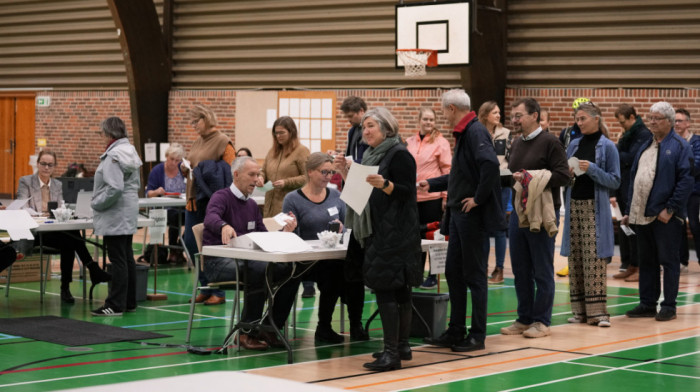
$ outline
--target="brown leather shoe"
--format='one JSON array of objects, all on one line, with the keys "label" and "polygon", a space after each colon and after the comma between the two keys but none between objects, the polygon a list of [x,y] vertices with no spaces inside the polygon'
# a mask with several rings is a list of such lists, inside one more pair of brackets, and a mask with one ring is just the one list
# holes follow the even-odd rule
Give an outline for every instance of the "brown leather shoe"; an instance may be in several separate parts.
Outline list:
[{"label": "brown leather shoe", "polygon": [[261,330],[258,334],[259,339],[267,343],[270,347],[279,348],[285,348],[285,347],[284,343],[280,340],[274,332],[262,331]]},{"label": "brown leather shoe", "polygon": [[638,270],[629,276],[625,279],[624,278],[625,282],[638,282],[639,280],[639,272]]},{"label": "brown leather shoe", "polygon": [[268,345],[265,341],[260,341],[246,334],[241,333],[239,338],[240,340],[240,346],[246,349],[251,350],[264,351],[268,349]]},{"label": "brown leather shoe", "polygon": [[220,297],[215,295],[211,295],[205,302],[204,300],[204,305],[216,305],[223,304],[225,303],[225,299],[224,297]]},{"label": "brown leather shoe", "polygon": [[614,275],[613,276],[614,279],[625,279],[638,272],[638,267],[630,266],[625,270]]},{"label": "brown leather shoe", "polygon": [[[199,293],[195,298],[195,303],[203,303],[211,297],[211,295]],[[190,303],[191,301],[193,299],[190,299]]]},{"label": "brown leather shoe", "polygon": [[503,268],[496,267],[493,272],[491,277],[488,281],[489,284],[504,284]]}]

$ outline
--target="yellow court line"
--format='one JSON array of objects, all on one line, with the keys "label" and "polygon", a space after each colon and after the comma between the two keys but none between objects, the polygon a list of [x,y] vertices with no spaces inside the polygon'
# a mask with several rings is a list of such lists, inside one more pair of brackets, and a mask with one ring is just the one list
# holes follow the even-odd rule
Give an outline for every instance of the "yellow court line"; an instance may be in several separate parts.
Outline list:
[{"label": "yellow court line", "polygon": [[637,340],[644,339],[684,332],[697,329],[700,329],[700,326],[696,326],[687,328],[650,335],[604,343],[590,346],[586,346],[572,349],[546,353],[537,355],[479,365],[453,369],[444,371],[396,379],[388,380],[367,384],[353,386],[343,388],[348,390],[376,386],[405,381],[418,379],[436,376],[470,370],[505,364],[551,356],[571,352],[576,352],[588,349],[601,347],[624,343]]}]

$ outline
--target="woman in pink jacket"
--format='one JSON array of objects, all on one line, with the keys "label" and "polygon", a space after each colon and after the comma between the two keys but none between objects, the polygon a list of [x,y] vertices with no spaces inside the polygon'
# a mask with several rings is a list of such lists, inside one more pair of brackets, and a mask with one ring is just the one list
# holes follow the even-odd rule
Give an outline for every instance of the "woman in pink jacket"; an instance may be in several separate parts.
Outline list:
[{"label": "woman in pink jacket", "polygon": [[[421,108],[419,114],[419,133],[407,139],[407,148],[414,158],[417,166],[417,182],[449,173],[451,166],[452,156],[450,144],[435,126],[436,113],[430,108]],[[417,193],[419,221],[422,231],[428,223],[441,220],[447,195],[446,192],[435,192],[431,193]],[[437,284],[436,275],[429,275],[419,288],[428,290],[435,288]]]}]

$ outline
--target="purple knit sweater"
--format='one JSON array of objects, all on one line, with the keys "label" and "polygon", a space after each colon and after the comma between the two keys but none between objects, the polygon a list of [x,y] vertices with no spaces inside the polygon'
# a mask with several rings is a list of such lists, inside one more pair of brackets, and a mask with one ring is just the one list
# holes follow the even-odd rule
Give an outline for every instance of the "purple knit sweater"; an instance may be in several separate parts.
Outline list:
[{"label": "purple knit sweater", "polygon": [[203,245],[222,245],[221,240],[221,227],[225,224],[231,225],[238,236],[253,232],[267,231],[262,221],[262,215],[256,203],[253,199],[243,200],[237,198],[228,187],[215,192],[212,196],[207,206],[204,222]]}]

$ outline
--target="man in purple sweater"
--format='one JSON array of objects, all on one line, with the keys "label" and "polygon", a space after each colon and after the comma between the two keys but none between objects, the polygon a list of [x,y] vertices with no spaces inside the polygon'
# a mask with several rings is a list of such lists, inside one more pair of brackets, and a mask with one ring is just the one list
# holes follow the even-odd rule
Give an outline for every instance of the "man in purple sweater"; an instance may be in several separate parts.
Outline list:
[{"label": "man in purple sweater", "polygon": [[[207,206],[204,222],[203,245],[215,245],[228,244],[231,238],[251,232],[268,231],[263,223],[260,211],[255,201],[250,198],[258,180],[260,167],[253,158],[245,156],[236,159],[231,166],[233,181],[232,185],[213,194]],[[246,293],[241,320],[244,323],[255,323],[261,320],[266,296],[266,270],[268,263],[256,261],[246,261],[206,256],[204,263],[204,271],[210,281],[232,281],[237,279],[237,262],[246,282]],[[284,324],[290,312],[300,280],[291,276],[291,266],[286,263],[271,265],[274,283],[281,280],[285,282],[276,293],[272,316],[276,326],[280,326]],[[275,334],[267,331],[254,329],[250,333],[240,333],[240,343],[243,348],[255,350],[266,350],[268,346],[284,347]],[[282,230],[290,232],[296,228],[296,219],[290,213],[291,217]]]}]

